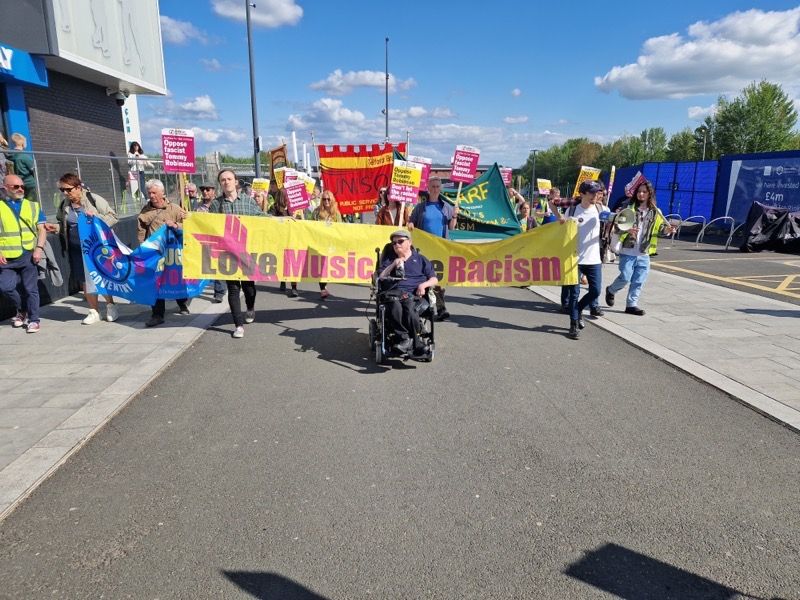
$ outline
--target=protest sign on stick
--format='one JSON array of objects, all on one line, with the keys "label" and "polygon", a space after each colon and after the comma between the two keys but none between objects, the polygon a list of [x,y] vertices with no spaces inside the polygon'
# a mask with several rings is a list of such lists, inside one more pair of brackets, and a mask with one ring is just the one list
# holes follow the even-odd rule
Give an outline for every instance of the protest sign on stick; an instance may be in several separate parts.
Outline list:
[{"label": "protest sign on stick", "polygon": [[453,161],[451,176],[451,180],[459,183],[455,204],[456,208],[459,206],[461,191],[463,183],[470,183],[474,180],[476,175],[480,152],[479,148],[463,145],[457,145]]},{"label": "protest sign on stick", "polygon": [[283,183],[287,198],[287,206],[289,214],[292,214],[298,210],[306,209],[309,205],[309,197],[305,183],[302,180],[296,179]]},{"label": "protest sign on stick", "polygon": [[394,160],[391,183],[389,194],[389,200],[400,202],[403,206],[407,203],[411,204],[415,204],[418,197],[422,172],[422,165],[410,161]]},{"label": "protest sign on stick", "polygon": [[499,170],[504,183],[506,187],[510,187],[512,183],[513,177],[513,169],[506,167],[500,167]]},{"label": "protest sign on stick", "polygon": [[195,164],[195,155],[194,148],[195,144],[194,131],[185,129],[163,128],[161,134],[163,165],[165,173],[194,173],[196,169]]},{"label": "protest sign on stick", "polygon": [[420,164],[422,167],[419,189],[421,191],[427,191],[427,183],[430,173],[432,163],[432,159],[420,156],[411,155],[407,155],[406,160],[410,162]]},{"label": "protest sign on stick", "polygon": [[579,189],[580,185],[583,181],[587,181],[591,180],[596,181],[598,180],[601,172],[601,169],[596,168],[588,166],[581,166],[581,170],[574,189],[573,197],[579,197]]}]

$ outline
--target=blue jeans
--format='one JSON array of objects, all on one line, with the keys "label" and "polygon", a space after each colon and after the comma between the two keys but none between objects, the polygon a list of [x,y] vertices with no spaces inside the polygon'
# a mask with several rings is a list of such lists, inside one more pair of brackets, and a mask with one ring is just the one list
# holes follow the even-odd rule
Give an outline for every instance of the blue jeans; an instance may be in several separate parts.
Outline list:
[{"label": "blue jeans", "polygon": [[637,256],[632,256],[621,254],[619,257],[619,274],[609,287],[608,289],[612,294],[616,294],[629,284],[626,307],[637,307],[642,288],[647,278],[650,268],[650,259],[649,255]]},{"label": "blue jeans", "polygon": [[214,297],[219,299],[224,298],[225,294],[227,290],[227,286],[224,280],[213,280]]},{"label": "blue jeans", "polygon": [[569,302],[571,320],[576,321],[580,319],[583,311],[586,307],[591,306],[596,302],[601,292],[602,282],[602,264],[594,265],[578,265],[578,271],[579,275],[586,275],[588,282],[588,291],[579,301],[580,291],[580,283],[570,287],[570,304]]},{"label": "blue jeans", "polygon": [[[561,306],[565,309],[569,310],[570,295],[572,286],[561,286]],[[592,302],[590,306],[591,309],[599,309],[599,299],[595,298]]]},{"label": "blue jeans", "polygon": [[[39,314],[40,298],[38,284],[38,270],[32,259],[32,251],[24,251],[20,257],[13,259],[9,259],[5,265],[0,266],[0,293],[4,294],[14,305],[18,312],[27,312],[28,321],[37,324],[40,320]],[[20,283],[25,295],[21,296],[17,288]],[[26,301],[23,307],[23,296]]]}]

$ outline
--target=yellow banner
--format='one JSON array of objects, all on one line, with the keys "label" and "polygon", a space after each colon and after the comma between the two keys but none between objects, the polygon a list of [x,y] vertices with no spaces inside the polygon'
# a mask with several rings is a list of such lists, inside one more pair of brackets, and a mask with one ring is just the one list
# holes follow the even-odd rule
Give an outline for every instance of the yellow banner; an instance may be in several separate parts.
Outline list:
[{"label": "yellow banner", "polygon": [[601,173],[601,169],[596,168],[587,166],[582,166],[578,179],[577,179],[573,195],[573,197],[579,197],[579,188],[580,184],[584,181],[591,180],[597,181]]},{"label": "yellow banner", "polygon": [[[385,246],[394,227],[373,225],[303,221],[262,217],[193,213],[184,222],[183,268],[185,277],[201,279],[271,281],[318,281],[369,284],[375,268],[376,250]],[[443,286],[478,286],[569,285],[577,283],[577,225],[571,220],[564,224],[553,223],[501,241],[478,244],[452,242],[415,229],[412,244],[431,261]]]}]

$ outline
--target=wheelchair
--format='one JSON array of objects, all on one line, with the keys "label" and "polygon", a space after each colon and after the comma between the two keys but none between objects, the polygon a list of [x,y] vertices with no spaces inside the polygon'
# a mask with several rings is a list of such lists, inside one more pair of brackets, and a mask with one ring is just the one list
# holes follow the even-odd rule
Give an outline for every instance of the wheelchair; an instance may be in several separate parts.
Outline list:
[{"label": "wheelchair", "polygon": [[391,301],[390,292],[403,277],[402,273],[379,281],[380,266],[387,258],[393,260],[397,257],[390,243],[382,249],[376,248],[376,263],[372,278],[369,311],[373,300],[376,302],[374,316],[369,318],[369,336],[370,348],[377,364],[385,364],[388,358],[397,358],[431,363],[434,357],[435,348],[434,335],[434,324],[436,313],[436,300],[432,289],[428,289],[426,295],[416,302],[415,307],[419,316],[419,329],[416,336],[418,345],[407,352],[399,352],[393,348],[399,340],[395,333],[388,330],[387,304]]}]

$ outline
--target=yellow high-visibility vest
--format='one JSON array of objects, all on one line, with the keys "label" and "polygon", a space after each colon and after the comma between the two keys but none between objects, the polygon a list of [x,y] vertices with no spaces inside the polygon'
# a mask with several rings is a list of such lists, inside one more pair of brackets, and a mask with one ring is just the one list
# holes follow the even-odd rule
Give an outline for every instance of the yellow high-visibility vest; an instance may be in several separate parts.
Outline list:
[{"label": "yellow high-visibility vest", "polygon": [[23,198],[20,209],[19,218],[6,201],[0,201],[0,252],[7,259],[14,259],[22,255],[24,251],[30,251],[34,249],[38,233],[36,222],[39,218],[40,208],[38,203]]}]

